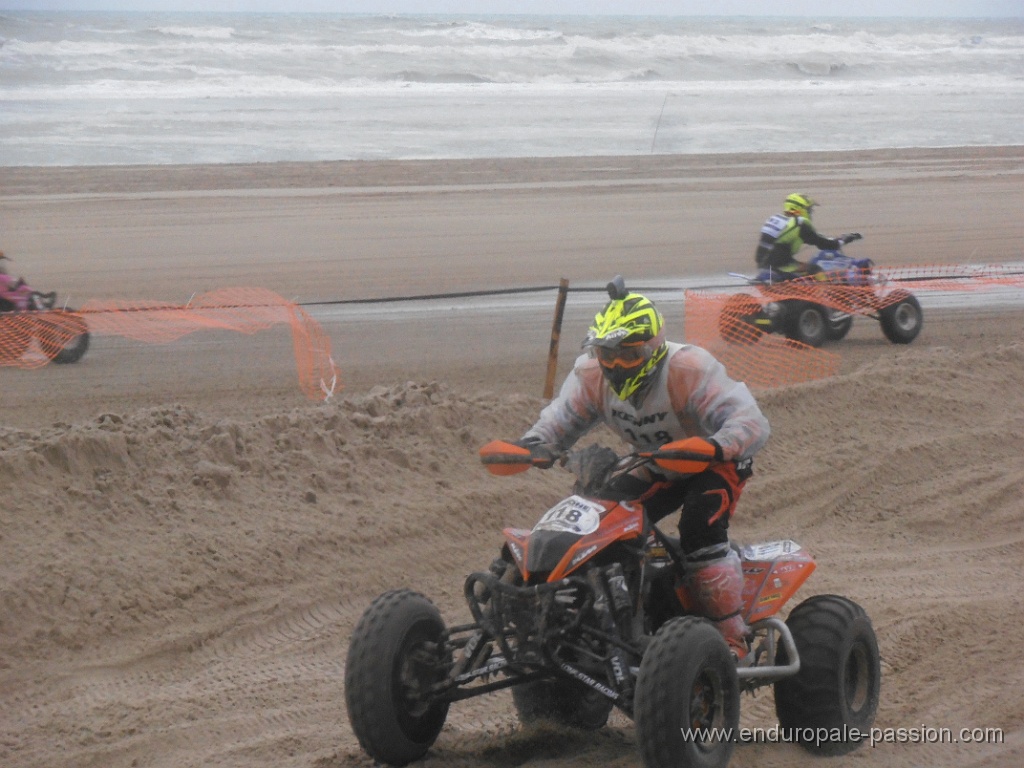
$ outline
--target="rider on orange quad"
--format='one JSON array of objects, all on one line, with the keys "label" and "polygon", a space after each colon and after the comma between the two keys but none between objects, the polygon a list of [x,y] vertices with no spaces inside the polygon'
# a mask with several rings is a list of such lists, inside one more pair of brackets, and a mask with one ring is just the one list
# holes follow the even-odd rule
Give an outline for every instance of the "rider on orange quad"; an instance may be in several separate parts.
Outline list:
[{"label": "rider on orange quad", "polygon": [[591,428],[602,421],[621,438],[641,451],[686,438],[693,449],[714,461],[705,471],[685,476],[663,470],[647,470],[644,477],[636,477],[637,491],[653,523],[682,507],[678,525],[681,545],[686,561],[685,583],[700,613],[714,622],[739,660],[748,653],[748,628],[740,612],[743,581],[740,559],[728,540],[728,526],[744,484],[752,473],[752,457],[768,440],[770,427],[746,385],[730,378],[723,365],[702,347],[665,341],[663,317],[651,301],[640,294],[627,292],[619,277],[608,286],[612,299],[596,317],[583,345],[586,353],[579,357],[556,398],[543,409],[538,420],[519,441],[548,466]]}]

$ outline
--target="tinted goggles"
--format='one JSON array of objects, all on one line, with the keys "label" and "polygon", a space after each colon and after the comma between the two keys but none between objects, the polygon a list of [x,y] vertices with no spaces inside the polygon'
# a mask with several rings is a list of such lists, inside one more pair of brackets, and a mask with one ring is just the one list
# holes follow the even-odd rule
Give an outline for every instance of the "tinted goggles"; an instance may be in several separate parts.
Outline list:
[{"label": "tinted goggles", "polygon": [[622,344],[612,348],[607,348],[598,346],[594,348],[596,357],[604,368],[613,368],[617,367],[627,369],[635,368],[644,364],[649,359],[649,348],[645,342],[635,342]]}]

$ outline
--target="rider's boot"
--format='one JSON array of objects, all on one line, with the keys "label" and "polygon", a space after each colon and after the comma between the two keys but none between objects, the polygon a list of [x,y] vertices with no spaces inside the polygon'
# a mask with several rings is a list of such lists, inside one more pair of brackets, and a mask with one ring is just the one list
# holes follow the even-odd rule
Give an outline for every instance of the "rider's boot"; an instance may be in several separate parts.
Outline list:
[{"label": "rider's boot", "polygon": [[750,630],[742,615],[743,572],[738,553],[727,544],[704,548],[688,555],[687,582],[688,590],[701,614],[712,621],[724,637],[738,663],[742,663],[750,649],[748,641]]}]

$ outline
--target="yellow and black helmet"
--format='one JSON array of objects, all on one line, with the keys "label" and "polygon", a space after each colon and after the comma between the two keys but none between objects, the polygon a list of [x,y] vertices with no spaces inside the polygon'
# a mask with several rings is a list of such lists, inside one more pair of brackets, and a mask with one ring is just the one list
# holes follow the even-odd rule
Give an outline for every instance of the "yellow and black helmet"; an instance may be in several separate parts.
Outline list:
[{"label": "yellow and black helmet", "polygon": [[664,337],[664,318],[653,303],[643,295],[627,291],[620,276],[607,286],[612,300],[596,315],[583,345],[598,359],[605,377],[613,391],[621,400],[625,400],[641,391],[652,377],[668,352]]},{"label": "yellow and black helmet", "polygon": [[812,215],[812,210],[817,204],[810,196],[802,194],[795,193],[790,195],[784,200],[783,212],[790,215],[798,216],[810,219]]}]

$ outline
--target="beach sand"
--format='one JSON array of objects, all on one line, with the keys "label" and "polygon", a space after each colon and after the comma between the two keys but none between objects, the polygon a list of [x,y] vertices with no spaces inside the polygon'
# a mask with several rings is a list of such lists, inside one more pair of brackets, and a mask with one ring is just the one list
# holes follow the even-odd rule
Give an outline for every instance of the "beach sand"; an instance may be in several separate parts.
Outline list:
[{"label": "beach sand", "polygon": [[[67,766],[260,766],[318,768],[370,765],[347,724],[342,683],[348,638],[360,614],[380,591],[406,585],[431,596],[451,625],[469,619],[460,594],[466,573],[485,568],[500,548],[503,525],[528,526],[570,488],[571,476],[557,470],[495,479],[480,467],[476,449],[495,437],[517,438],[541,408],[553,305],[439,314],[410,311],[406,302],[359,304],[336,316],[320,309],[345,388],[325,404],[307,401],[296,386],[294,350],[284,326],[252,335],[206,330],[162,346],[102,335],[77,365],[0,370],[0,760],[8,768]],[[814,219],[826,235],[859,230],[866,238],[852,248],[884,265],[984,263],[1021,260],[1024,237],[1024,147],[770,155],[687,156],[175,167],[0,169],[0,247],[14,259],[9,269],[78,306],[95,299],[187,301],[194,295],[229,286],[259,286],[302,304],[570,284],[600,285],[619,272],[632,283],[749,271],[758,227],[790,191],[808,192],[823,202]],[[870,320],[859,320],[848,338],[830,348],[843,358],[837,377],[757,393],[774,433],[758,459],[730,531],[740,544],[792,537],[814,553],[818,568],[793,602],[821,593],[841,593],[861,603],[873,620],[883,658],[880,728],[1001,729],[1002,743],[886,743],[837,759],[814,758],[793,744],[740,744],[732,766],[1018,766],[1024,763],[1024,674],[1012,659],[1024,613],[1020,583],[1024,473],[1024,307],[991,308],[981,293],[970,306],[928,311],[921,336],[909,346],[890,345]],[[422,766],[639,766],[632,724],[618,712],[597,735],[518,726],[508,691],[454,704],[444,729]],[[564,376],[597,298],[571,293],[558,372]],[[771,727],[776,721],[770,689],[742,702],[742,725]],[[666,320],[680,339],[685,318],[675,310]]]}]

